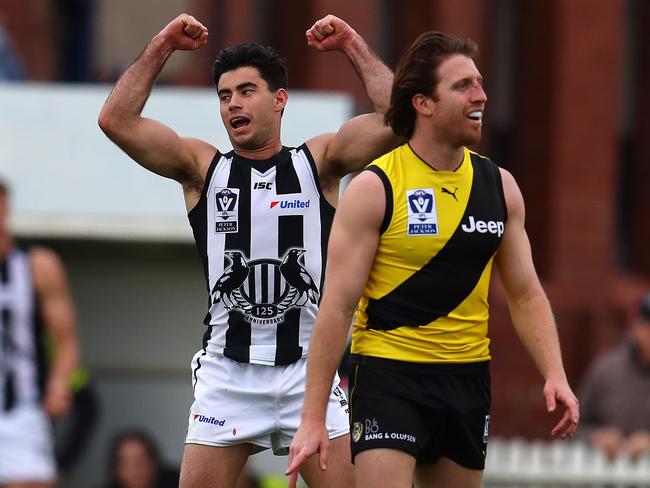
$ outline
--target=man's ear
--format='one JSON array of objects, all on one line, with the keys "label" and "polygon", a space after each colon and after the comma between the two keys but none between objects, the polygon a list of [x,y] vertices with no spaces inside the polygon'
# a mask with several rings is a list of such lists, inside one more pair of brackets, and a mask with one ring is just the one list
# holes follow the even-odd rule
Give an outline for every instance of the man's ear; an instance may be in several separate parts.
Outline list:
[{"label": "man's ear", "polygon": [[435,109],[435,103],[432,98],[422,94],[418,93],[413,96],[411,101],[414,108],[417,112],[423,115],[427,116],[431,116]]},{"label": "man's ear", "polygon": [[283,111],[285,107],[288,100],[288,93],[285,89],[281,88],[275,92],[274,97],[274,107],[276,111]]}]

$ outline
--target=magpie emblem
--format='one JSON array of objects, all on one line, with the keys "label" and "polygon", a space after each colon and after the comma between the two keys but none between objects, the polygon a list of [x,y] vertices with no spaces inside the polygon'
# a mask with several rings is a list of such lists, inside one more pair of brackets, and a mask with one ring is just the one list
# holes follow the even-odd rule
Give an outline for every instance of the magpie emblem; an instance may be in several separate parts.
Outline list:
[{"label": "magpie emblem", "polygon": [[222,302],[227,311],[238,311],[244,314],[250,322],[262,325],[276,324],[282,321],[284,313],[290,309],[317,303],[320,295],[319,290],[314,280],[300,260],[303,259],[304,249],[291,249],[280,259],[265,258],[246,261],[241,251],[229,251],[224,253],[231,263],[216,281],[211,291],[211,301],[213,305]]}]

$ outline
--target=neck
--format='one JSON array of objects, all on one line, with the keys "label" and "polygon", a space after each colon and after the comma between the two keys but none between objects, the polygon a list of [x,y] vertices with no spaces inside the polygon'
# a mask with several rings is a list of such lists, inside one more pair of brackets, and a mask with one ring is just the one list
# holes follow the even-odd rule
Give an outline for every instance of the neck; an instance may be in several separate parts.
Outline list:
[{"label": "neck", "polygon": [[428,134],[424,134],[416,132],[409,141],[409,144],[415,153],[430,166],[434,169],[440,171],[455,171],[459,167],[463,160],[464,154],[464,146],[456,146],[436,140],[435,136]]},{"label": "neck", "polygon": [[236,147],[234,149],[235,153],[245,158],[249,159],[260,160],[267,159],[273,156],[281,151],[282,147],[281,141],[279,139],[275,141],[256,148],[248,149],[250,148]]}]

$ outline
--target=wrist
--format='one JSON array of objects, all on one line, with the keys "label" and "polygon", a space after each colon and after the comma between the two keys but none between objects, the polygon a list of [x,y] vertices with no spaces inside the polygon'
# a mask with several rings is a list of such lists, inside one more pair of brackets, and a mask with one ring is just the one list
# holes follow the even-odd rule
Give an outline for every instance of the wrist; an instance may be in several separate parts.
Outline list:
[{"label": "wrist", "polygon": [[162,58],[163,62],[173,53],[174,49],[173,44],[170,38],[163,32],[161,32],[152,38],[147,47],[147,50],[155,57]]},{"label": "wrist", "polygon": [[352,59],[356,58],[358,54],[369,49],[363,37],[358,34],[354,29],[350,28],[350,31],[346,35],[342,43],[342,50],[348,57]]}]

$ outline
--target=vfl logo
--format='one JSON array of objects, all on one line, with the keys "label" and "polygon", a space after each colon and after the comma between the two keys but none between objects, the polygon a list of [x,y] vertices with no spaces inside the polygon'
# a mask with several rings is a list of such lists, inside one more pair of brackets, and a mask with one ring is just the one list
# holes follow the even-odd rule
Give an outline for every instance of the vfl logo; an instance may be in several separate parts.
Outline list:
[{"label": "vfl logo", "polygon": [[355,443],[359,441],[363,433],[363,423],[361,422],[354,422],[352,430],[352,439]]},{"label": "vfl logo", "polygon": [[406,191],[408,218],[407,227],[407,235],[411,236],[424,235],[438,235],[438,229],[437,214],[433,188],[409,190]]},{"label": "vfl logo", "polygon": [[245,314],[251,323],[263,325],[276,324],[282,321],[284,312],[292,308],[305,306],[310,302],[314,304],[318,301],[319,291],[311,276],[299,261],[305,249],[292,249],[287,252],[282,261],[268,258],[254,260],[247,262],[240,251],[229,251],[225,253],[232,263],[216,282],[211,292],[212,304],[222,302],[227,310],[236,310]]},{"label": "vfl logo", "polygon": [[445,187],[441,187],[441,193],[450,195],[451,196],[455,199],[454,200],[458,201],[457,196],[456,198],[456,193],[458,189],[458,187],[454,187],[454,191],[452,192],[446,188]]},{"label": "vfl logo", "polygon": [[216,188],[215,201],[216,208],[215,217],[216,217],[215,228],[215,233],[236,233],[238,230],[238,201],[239,189],[223,188]]}]

